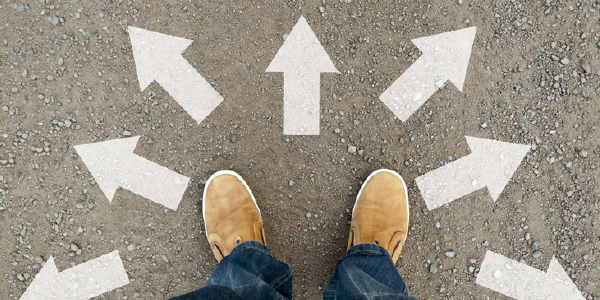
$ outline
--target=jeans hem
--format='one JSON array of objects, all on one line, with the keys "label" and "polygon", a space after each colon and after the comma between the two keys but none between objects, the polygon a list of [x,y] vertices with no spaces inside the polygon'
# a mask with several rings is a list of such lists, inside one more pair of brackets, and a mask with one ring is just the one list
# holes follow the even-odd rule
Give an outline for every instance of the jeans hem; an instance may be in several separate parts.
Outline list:
[{"label": "jeans hem", "polygon": [[262,242],[256,241],[250,240],[252,241],[246,241],[239,244],[233,248],[233,250],[228,254],[231,255],[249,249],[255,249],[260,251],[273,257],[273,256],[269,248],[264,244]]}]

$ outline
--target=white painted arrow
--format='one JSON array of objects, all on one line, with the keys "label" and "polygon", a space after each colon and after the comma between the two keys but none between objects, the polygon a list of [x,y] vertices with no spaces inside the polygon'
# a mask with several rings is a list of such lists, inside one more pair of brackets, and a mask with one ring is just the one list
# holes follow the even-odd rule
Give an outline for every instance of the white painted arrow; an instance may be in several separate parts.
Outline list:
[{"label": "white painted arrow", "polygon": [[36,300],[40,299],[49,300],[86,300],[100,295],[126,285],[130,283],[125,269],[119,255],[119,251],[114,251],[59,273],[51,255],[20,299],[21,300]]},{"label": "white painted arrow", "polygon": [[425,102],[438,90],[442,88],[447,80],[452,81],[457,88],[462,91],[476,31],[476,26],[464,29],[411,40],[424,54],[414,63],[380,96],[380,100],[401,120],[405,121]]},{"label": "white painted arrow", "polygon": [[164,167],[147,160],[133,153],[139,138],[135,137],[119,139],[75,146],[77,152],[110,202],[119,186],[175,211],[187,187],[190,178],[183,176]]},{"label": "white painted arrow", "polygon": [[145,89],[149,84],[155,80],[182,106],[198,124],[207,117],[223,100],[219,93],[183,58],[182,53],[193,41],[129,26],[128,30],[131,43],[141,90]]},{"label": "white painted arrow", "polygon": [[520,300],[528,299],[569,300],[583,300],[585,299],[577,287],[571,280],[557,260],[553,257],[546,273],[488,250],[485,257],[477,277],[476,282],[478,284],[507,296]]},{"label": "white painted arrow", "polygon": [[429,210],[434,209],[487,186],[489,192],[494,201],[498,198],[525,156],[531,147],[527,145],[516,144],[465,136],[472,153],[466,156],[419,177],[415,179]]},{"label": "white painted arrow", "polygon": [[305,18],[301,17],[268,67],[266,72],[284,72],[284,135],[318,135],[320,131],[320,73],[327,72],[340,73],[336,68],[310,27]]}]

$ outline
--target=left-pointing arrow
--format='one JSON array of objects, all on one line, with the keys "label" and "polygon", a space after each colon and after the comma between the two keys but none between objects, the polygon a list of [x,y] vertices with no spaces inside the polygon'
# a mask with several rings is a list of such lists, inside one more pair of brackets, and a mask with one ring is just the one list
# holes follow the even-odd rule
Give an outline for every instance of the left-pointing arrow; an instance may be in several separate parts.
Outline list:
[{"label": "left-pointing arrow", "polygon": [[310,27],[305,18],[301,17],[266,70],[268,72],[284,72],[284,135],[318,135],[320,131],[320,73],[325,72],[339,73]]},{"label": "left-pointing arrow", "polygon": [[141,90],[145,89],[155,79],[188,113],[198,124],[207,117],[223,100],[219,93],[183,58],[182,53],[193,41],[171,36],[134,27],[128,27],[134,57]]},{"label": "left-pointing arrow", "polygon": [[119,251],[114,251],[59,273],[52,256],[48,259],[43,267],[33,280],[31,284],[20,298],[20,300],[36,300],[40,299],[49,300],[86,300],[100,295],[126,285],[130,283],[125,269],[119,255]]},{"label": "left-pointing arrow", "polygon": [[96,143],[77,145],[75,149],[106,196],[111,202],[118,187],[124,188],[155,202],[163,205],[175,211],[187,187],[190,178],[183,176],[164,167],[147,160],[133,153],[139,138],[135,137],[119,139]]}]

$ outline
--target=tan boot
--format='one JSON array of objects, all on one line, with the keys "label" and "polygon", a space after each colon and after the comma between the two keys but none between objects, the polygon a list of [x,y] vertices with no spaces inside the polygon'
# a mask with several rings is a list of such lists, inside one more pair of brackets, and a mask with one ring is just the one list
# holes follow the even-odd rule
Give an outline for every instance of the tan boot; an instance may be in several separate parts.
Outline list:
[{"label": "tan boot", "polygon": [[254,197],[251,191],[244,180],[236,173],[232,171],[219,171],[212,175],[206,183],[203,198],[203,216],[205,224],[205,229],[209,243],[216,259],[219,263],[237,245],[244,241],[255,240],[266,244],[262,218]]},{"label": "tan boot", "polygon": [[409,212],[407,188],[401,176],[395,171],[385,169],[381,169],[372,173],[363,184],[358,194],[353,211],[348,245],[348,249],[354,245],[361,243],[373,243],[378,244],[386,249],[389,253],[395,265],[407,236],[409,220]]}]

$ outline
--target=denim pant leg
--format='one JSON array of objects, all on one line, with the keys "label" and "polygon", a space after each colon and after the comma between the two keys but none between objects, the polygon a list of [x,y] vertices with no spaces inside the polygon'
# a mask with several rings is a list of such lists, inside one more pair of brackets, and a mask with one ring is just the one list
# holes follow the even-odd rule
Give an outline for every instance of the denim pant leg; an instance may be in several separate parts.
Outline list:
[{"label": "denim pant leg", "polygon": [[342,299],[346,300],[350,299],[405,300],[416,300],[416,298],[410,297],[408,295],[406,287],[393,262],[388,252],[382,247],[378,245],[370,243],[361,243],[350,248],[344,257],[338,261],[338,264],[333,277],[330,282],[323,296],[324,300]]},{"label": "denim pant leg", "polygon": [[223,258],[207,282],[205,287],[190,293],[170,299],[174,300],[228,300],[257,299],[261,300],[282,299],[292,299],[292,276],[290,267],[286,264],[275,259],[266,245],[256,241],[247,241],[236,246],[229,255]]}]

